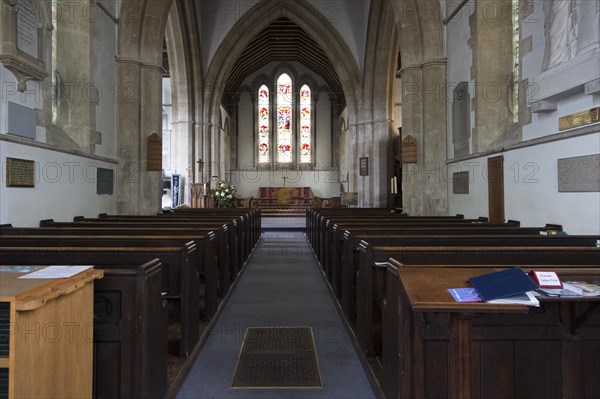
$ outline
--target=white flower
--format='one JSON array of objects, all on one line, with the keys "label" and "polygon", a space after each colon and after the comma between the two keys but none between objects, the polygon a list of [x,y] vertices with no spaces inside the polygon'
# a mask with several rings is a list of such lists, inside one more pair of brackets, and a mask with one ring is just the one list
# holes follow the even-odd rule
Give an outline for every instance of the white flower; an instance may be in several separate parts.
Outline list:
[{"label": "white flower", "polygon": [[231,193],[230,195],[229,193],[228,198],[231,199],[232,197]]},{"label": "white flower", "polygon": [[229,191],[229,189],[225,189],[225,192],[228,193]]}]

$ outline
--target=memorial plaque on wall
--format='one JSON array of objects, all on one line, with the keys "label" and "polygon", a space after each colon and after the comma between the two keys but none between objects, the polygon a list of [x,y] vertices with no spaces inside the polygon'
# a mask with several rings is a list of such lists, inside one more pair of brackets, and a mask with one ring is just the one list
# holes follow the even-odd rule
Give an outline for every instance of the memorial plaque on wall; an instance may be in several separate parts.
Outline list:
[{"label": "memorial plaque on wall", "polygon": [[453,173],[453,194],[469,194],[469,171],[459,172]]},{"label": "memorial plaque on wall", "polygon": [[17,0],[15,8],[17,16],[16,23],[17,49],[37,59],[39,58],[38,39],[38,27],[36,21],[36,15],[34,1],[32,0]]},{"label": "memorial plaque on wall", "polygon": [[417,142],[415,138],[411,135],[407,135],[402,141],[402,163],[417,163]]},{"label": "memorial plaque on wall", "polygon": [[35,163],[33,160],[29,160],[13,158],[6,158],[6,187],[35,187]]},{"label": "memorial plaque on wall", "polygon": [[112,169],[108,169],[97,167],[97,195],[105,194],[112,195],[113,193],[113,187],[114,173]]},{"label": "memorial plaque on wall", "polygon": [[568,129],[587,125],[599,122],[600,120],[600,107],[596,107],[585,111],[580,112],[565,116],[559,118],[559,129],[560,131]]},{"label": "memorial plaque on wall", "polygon": [[593,155],[583,156],[568,158],[558,159],[558,192],[600,192],[600,154]]},{"label": "memorial plaque on wall", "polygon": [[162,140],[161,136],[156,133],[154,133],[147,138],[147,171],[162,171],[162,160],[163,156],[162,151]]}]

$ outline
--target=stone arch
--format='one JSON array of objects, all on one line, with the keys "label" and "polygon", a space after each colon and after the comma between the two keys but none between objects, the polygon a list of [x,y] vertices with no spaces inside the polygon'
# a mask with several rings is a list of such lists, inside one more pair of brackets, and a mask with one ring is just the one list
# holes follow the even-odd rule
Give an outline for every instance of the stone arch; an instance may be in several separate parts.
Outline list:
[{"label": "stone arch", "polygon": [[[195,21],[189,18],[194,18],[193,5],[188,2],[173,2],[165,29],[165,37],[168,53],[172,92],[173,120],[173,147],[176,169],[184,175],[184,180],[189,183],[197,182],[201,179],[199,165],[196,161],[197,150],[194,146],[194,137],[197,124],[197,102],[201,99],[202,81],[201,64],[193,61],[200,58]],[[184,203],[189,204],[189,190],[185,190]]]},{"label": "stone arch", "polygon": [[[318,12],[306,0],[268,0],[259,3],[246,12],[244,16],[240,18],[232,28],[217,50],[207,71],[206,86],[211,89],[206,91],[203,116],[205,121],[210,123],[206,129],[215,129],[211,125],[215,124],[227,79],[231,72],[235,62],[253,38],[273,21],[284,16],[291,20],[300,27],[317,42],[333,63],[345,93],[350,117],[354,119],[357,109],[360,77],[359,68],[346,44],[329,21]],[[205,136],[211,135],[207,131]],[[310,18],[305,17],[310,14]]]},{"label": "stone arch", "polygon": [[349,185],[362,193],[359,201],[359,205],[371,207],[385,206],[388,200],[389,180],[392,171],[391,154],[393,109],[393,89],[397,56],[397,30],[390,2],[379,0],[373,0],[371,6],[367,41],[370,45],[366,48],[362,111],[362,119],[356,128],[357,138],[352,154],[348,154],[351,161],[364,156],[369,157],[370,168],[369,176],[359,177],[355,161],[350,166],[351,178],[354,182]]}]

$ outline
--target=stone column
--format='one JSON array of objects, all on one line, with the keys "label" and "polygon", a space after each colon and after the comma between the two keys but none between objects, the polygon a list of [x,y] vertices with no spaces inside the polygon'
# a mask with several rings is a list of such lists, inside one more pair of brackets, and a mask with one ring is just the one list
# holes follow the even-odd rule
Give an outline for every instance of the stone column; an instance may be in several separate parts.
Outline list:
[{"label": "stone column", "polygon": [[[162,105],[162,68],[158,65],[153,65],[143,64],[141,71],[141,95],[140,108],[144,116],[141,120],[140,129],[141,142],[140,143],[141,169],[140,173],[141,181],[142,195],[140,199],[139,210],[140,214],[154,214],[161,209],[161,171],[147,171],[147,138],[154,133],[160,133],[162,130],[162,116],[160,112]],[[184,191],[189,181],[184,181],[182,191]],[[147,110],[156,110],[156,112],[150,112]],[[185,173],[184,169],[181,173]]]},{"label": "stone column", "polygon": [[63,11],[62,17],[56,21],[57,37],[56,56],[57,71],[60,77],[59,89],[57,125],[85,152],[93,153],[91,127],[94,119],[92,113],[96,111],[90,100],[97,96],[92,92],[91,77],[91,43],[90,20],[85,11],[89,9],[89,0],[66,0],[57,2],[57,8]]},{"label": "stone column", "polygon": [[190,205],[190,194],[189,185],[198,179],[194,172],[197,166],[196,161],[193,156],[193,145],[194,121],[180,120],[172,123],[172,132],[171,159],[172,165],[171,169],[175,170],[183,175],[186,183],[186,188],[184,196],[184,203]]},{"label": "stone column", "polygon": [[[161,173],[157,171],[150,172],[146,170],[147,164],[147,137],[154,133],[161,132],[161,115],[159,111],[161,107],[161,68],[157,65],[147,65],[134,60],[118,59],[117,64],[117,154],[119,161],[119,169],[117,177],[117,212],[124,214],[155,214],[161,207]],[[153,108],[157,112],[147,112]]]},{"label": "stone column", "polygon": [[445,87],[446,65],[444,61],[426,63],[423,68],[423,82],[425,89],[423,108],[423,166],[425,174],[423,178],[424,186],[424,214],[428,216],[443,216],[448,214],[448,179],[445,161],[447,157],[446,144],[446,116]]},{"label": "stone column", "polygon": [[140,200],[140,172],[141,168],[139,156],[140,150],[140,103],[141,99],[140,92],[141,64],[132,60],[117,59],[117,85],[116,89],[117,105],[117,133],[116,137],[117,143],[117,157],[119,161],[119,167],[117,175],[117,213],[124,214],[137,214]]},{"label": "stone column", "polygon": [[402,135],[401,140],[410,135],[414,137],[417,143],[417,163],[403,163],[402,174],[403,208],[409,215],[423,215],[425,206],[424,201],[424,191],[421,173],[424,166],[424,153],[423,126],[422,71],[420,67],[411,67],[401,70],[400,75],[402,82],[402,101],[403,107],[402,111],[403,119]]},{"label": "stone column", "polygon": [[471,40],[473,44],[473,67],[475,86],[474,106],[475,118],[475,126],[472,133],[472,147],[474,153],[501,148],[504,144],[505,133],[511,128],[511,122],[509,100],[509,83],[511,79],[513,50],[512,45],[512,4],[510,0],[503,0],[497,1],[485,0],[476,3],[476,11],[471,21]]}]

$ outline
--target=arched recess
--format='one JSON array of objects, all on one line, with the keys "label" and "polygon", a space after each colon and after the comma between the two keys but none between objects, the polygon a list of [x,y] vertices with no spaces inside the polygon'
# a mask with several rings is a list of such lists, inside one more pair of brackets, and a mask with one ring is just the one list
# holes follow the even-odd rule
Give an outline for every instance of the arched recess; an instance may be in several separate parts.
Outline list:
[{"label": "arched recess", "polygon": [[371,5],[365,62],[365,68],[363,90],[362,120],[358,122],[356,141],[349,143],[352,149],[349,160],[355,163],[359,157],[369,157],[369,176],[357,176],[356,171],[356,166],[350,164],[350,188],[359,192],[359,206],[374,207],[386,206],[388,201],[389,183],[392,170],[393,119],[394,115],[393,98],[398,42],[396,25],[391,7],[391,2],[383,0],[372,0]]},{"label": "arched recess", "polygon": [[171,0],[123,0],[117,43],[117,122],[116,138],[119,167],[117,175],[117,212],[133,214],[152,214],[161,208],[161,171],[147,171],[147,139],[150,135],[161,131],[161,63],[164,32],[171,4]]},{"label": "arched recess", "polygon": [[[281,17],[286,17],[295,23],[317,42],[334,65],[335,71],[339,76],[346,98],[350,119],[355,123],[359,99],[361,75],[357,64],[346,44],[329,21],[305,0],[267,0],[257,4],[247,11],[236,23],[232,28],[217,50],[208,68],[205,83],[211,89],[205,91],[203,118],[207,122],[203,134],[203,145],[209,147],[215,144],[210,142],[211,132],[218,129],[219,110],[226,82],[236,61],[253,38],[275,20]],[[211,160],[212,163],[220,160]]]},{"label": "arched recess", "polygon": [[[198,30],[193,2],[173,2],[169,15],[165,31],[171,81],[173,107],[172,140],[172,157],[174,164],[174,169],[181,173],[186,183],[185,187],[189,188],[189,184],[202,179],[197,170],[201,157],[195,142],[195,133],[199,126],[201,106],[196,105],[202,102],[203,75],[202,71]],[[189,205],[190,201],[190,190],[186,189],[184,193],[184,202]]]},{"label": "arched recess", "polygon": [[411,135],[417,140],[417,164],[404,164],[402,182],[404,210],[412,215],[446,215],[448,211],[448,193],[447,178],[444,174],[446,157],[446,105],[445,101],[446,73],[446,63],[440,2],[436,0],[407,0],[400,2],[392,2],[393,9],[400,41],[399,46],[402,63],[399,73],[403,87],[402,136]]}]

